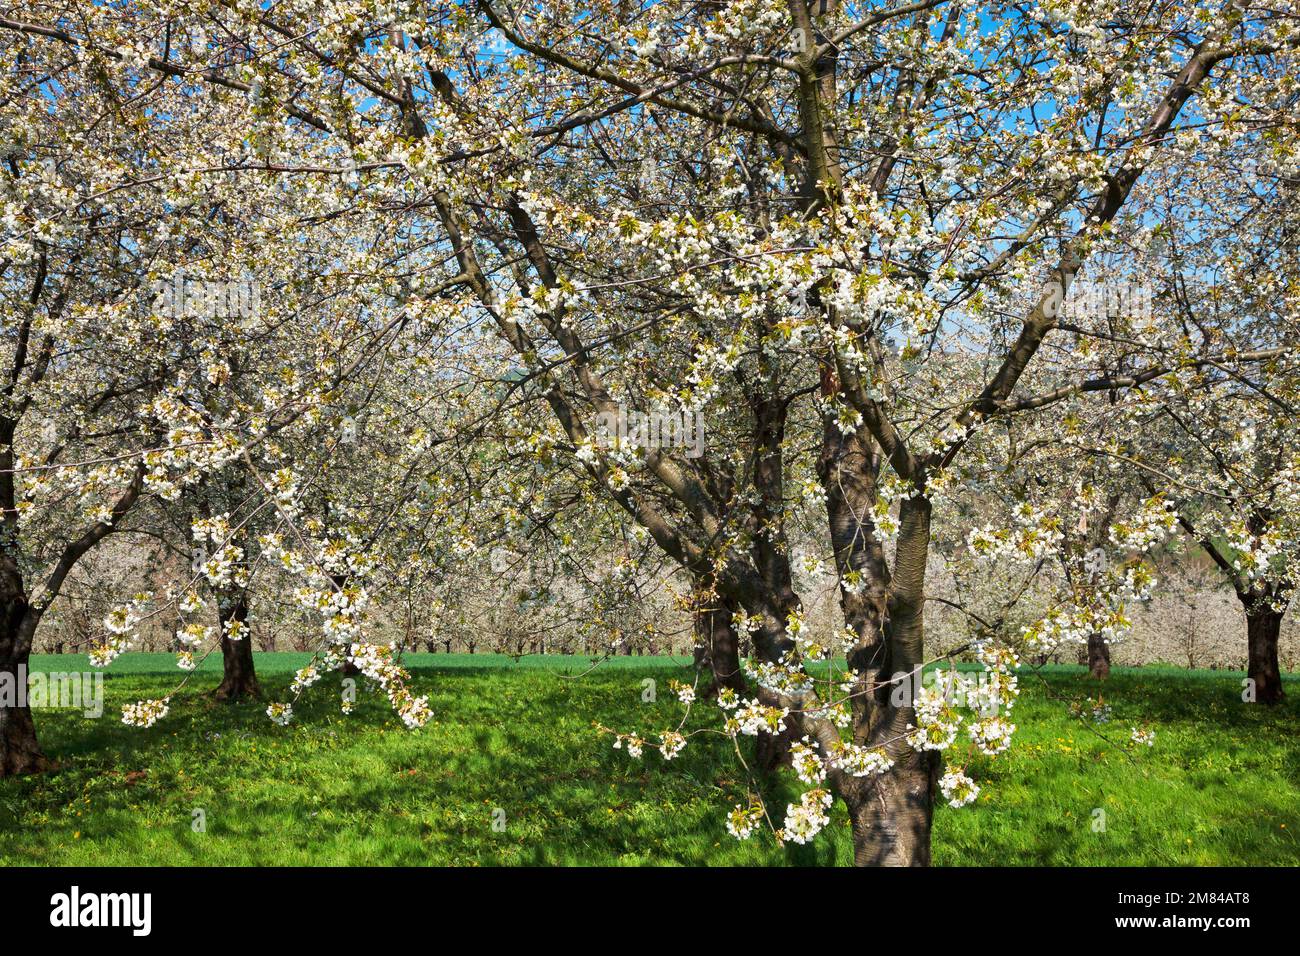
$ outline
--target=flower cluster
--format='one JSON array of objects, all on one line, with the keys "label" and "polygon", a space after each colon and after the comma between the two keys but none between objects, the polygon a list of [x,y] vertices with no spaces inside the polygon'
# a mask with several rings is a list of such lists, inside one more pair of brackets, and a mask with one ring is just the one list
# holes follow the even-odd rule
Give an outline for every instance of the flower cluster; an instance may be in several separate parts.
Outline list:
[{"label": "flower cluster", "polygon": [[686,746],[686,738],[678,732],[672,731],[665,731],[660,734],[660,742],[659,749],[665,760],[670,761]]},{"label": "flower cluster", "polygon": [[993,756],[1006,751],[1011,745],[1011,739],[1016,727],[1003,717],[997,716],[982,719],[971,723],[968,729],[972,741],[984,755]]},{"label": "flower cluster", "polygon": [[1154,747],[1156,734],[1153,730],[1134,727],[1131,731],[1130,739],[1134,745],[1139,746]]},{"label": "flower cluster", "polygon": [[911,732],[907,738],[909,744],[917,750],[925,751],[930,750],[941,751],[947,749],[955,740],[961,718],[945,690],[938,687],[922,687],[914,702],[916,725],[909,723],[907,729]]},{"label": "flower cluster", "polygon": [[124,724],[141,728],[151,727],[169,713],[170,697],[156,700],[142,700],[132,704],[123,705],[123,715],[122,719]]},{"label": "flower cluster", "polygon": [[612,749],[622,749],[625,743],[628,755],[634,759],[640,759],[643,753],[645,742],[642,738],[634,734],[616,734]]},{"label": "flower cluster", "polygon": [[297,671],[293,681],[290,686],[290,692],[296,695],[317,682],[321,676],[319,669],[313,665],[309,665]]},{"label": "flower cluster", "polygon": [[786,728],[785,719],[788,715],[788,709],[762,705],[755,699],[744,703],[728,721],[728,729],[741,734],[749,736],[757,736],[761,731],[774,735],[783,732]]},{"label": "flower cluster", "polygon": [[690,705],[696,700],[695,690],[693,686],[672,679],[669,684],[670,688],[683,705]]},{"label": "flower cluster", "polygon": [[980,792],[979,786],[961,770],[949,769],[942,776],[939,782],[939,787],[944,798],[953,808],[960,808],[974,801]]},{"label": "flower cluster", "polygon": [[831,793],[824,789],[815,789],[804,792],[798,804],[788,804],[784,823],[780,835],[783,841],[804,844],[816,836],[829,822],[829,810],[833,801]]},{"label": "flower cluster", "polygon": [[394,661],[393,647],[364,642],[355,642],[347,659],[367,677],[379,684],[388,696],[391,704],[408,728],[416,729],[424,726],[432,715],[427,696],[416,697],[405,687],[410,675]]},{"label": "flower cluster", "polygon": [[867,748],[853,743],[841,742],[831,752],[829,761],[830,766],[856,777],[864,777],[887,772],[894,766],[894,760],[881,748]]},{"label": "flower cluster", "polygon": [[726,825],[727,831],[738,840],[746,840],[762,822],[764,813],[762,805],[759,801],[753,801],[748,808],[738,805],[728,814]]},{"label": "flower cluster", "polygon": [[792,766],[799,780],[804,783],[811,786],[820,785],[826,778],[826,767],[822,759],[816,753],[816,745],[805,735],[801,740],[792,744],[791,751]]}]

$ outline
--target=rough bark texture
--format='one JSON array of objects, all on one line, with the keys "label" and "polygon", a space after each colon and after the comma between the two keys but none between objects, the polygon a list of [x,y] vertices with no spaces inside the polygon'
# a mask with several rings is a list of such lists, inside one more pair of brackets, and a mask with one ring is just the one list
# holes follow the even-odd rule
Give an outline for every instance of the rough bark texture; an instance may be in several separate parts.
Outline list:
[{"label": "rough bark texture", "polygon": [[[24,702],[20,707],[15,696],[12,706],[6,706],[5,699],[0,699],[0,778],[14,775],[42,772],[51,766],[40,748],[31,712]],[[20,681],[25,681],[37,615],[20,595],[11,595],[0,607],[0,674],[8,675],[5,679],[16,695],[20,689]]]},{"label": "rough bark texture", "polygon": [[[853,736],[858,745],[884,747],[896,761],[889,772],[871,778],[841,780],[838,788],[850,811],[855,863],[860,866],[929,866],[933,802],[941,763],[936,753],[918,753],[901,740],[914,716],[910,692],[901,707],[891,679],[898,674],[909,675],[909,689],[915,689],[924,651],[923,609],[930,528],[930,504],[922,497],[904,502],[893,576],[872,518],[881,461],[879,447],[863,432],[844,435],[834,423],[826,422],[818,471],[826,494],[829,528],[841,585],[840,600],[845,622],[857,637],[847,662],[862,677],[853,690]],[[823,373],[823,392],[830,395],[838,388],[830,370]]]},{"label": "rough bark texture", "polygon": [[[785,624],[790,613],[800,609],[799,597],[794,589],[784,517],[784,437],[788,411],[787,400],[762,390],[747,393],[755,432],[753,479],[758,498],[751,506],[749,526],[753,534],[751,556],[758,578],[764,614],[760,627],[752,636],[757,657],[770,662],[780,661],[794,646]],[[799,737],[797,721],[789,721],[785,732],[775,736],[760,732],[756,742],[756,760],[760,772],[769,773],[789,761],[791,744]],[[767,690],[760,690],[756,697],[768,706],[779,706],[779,700]]]},{"label": "rough bark texture", "polygon": [[[828,526],[840,582],[854,581],[853,588],[841,587],[840,602],[845,623],[859,638],[848,656],[848,665],[864,677],[852,700],[856,743],[865,742],[888,706],[886,689],[880,684],[889,677],[890,649],[885,635],[890,577],[884,550],[871,518],[880,464],[878,449],[861,431],[845,435],[833,421],[824,424],[822,452],[817,466],[826,497]],[[835,392],[833,380],[824,375],[823,392],[829,396]],[[878,686],[876,694],[864,693],[866,686]]]},{"label": "rough bark texture", "polygon": [[1279,665],[1278,646],[1282,617],[1282,613],[1268,608],[1247,609],[1248,653],[1248,677],[1254,682],[1255,698],[1256,703],[1272,705],[1280,702],[1284,696]]},{"label": "rough bark texture", "polygon": [[21,774],[39,773],[49,769],[50,763],[41,750],[37,738],[30,710],[26,705],[9,708],[0,706],[0,778]]},{"label": "rough bark texture", "polygon": [[913,752],[898,760],[891,772],[878,777],[860,798],[852,800],[849,806],[854,850],[854,861],[856,866],[929,866],[931,861],[931,825],[933,814],[933,796],[939,775],[940,761],[936,752]]},{"label": "rough bark texture", "polygon": [[225,636],[227,623],[234,621],[244,624],[248,615],[247,595],[241,591],[238,596],[221,600],[218,607],[222,628],[223,680],[214,693],[215,699],[232,701],[260,697],[260,689],[256,677],[252,650],[251,633],[247,627],[242,628],[243,637],[238,640],[231,640]]},{"label": "rough bark texture", "polygon": [[1109,646],[1100,634],[1091,634],[1087,646],[1089,674],[1090,677],[1101,680],[1108,678],[1110,671],[1110,655]]},{"label": "rough bark texture", "polygon": [[716,696],[719,690],[726,687],[742,694],[745,690],[745,681],[740,667],[739,640],[732,623],[733,608],[724,600],[701,597],[701,606],[695,611],[695,664],[697,672],[707,676],[708,683],[702,688],[701,697],[708,698]]},{"label": "rough bark texture", "polygon": [[[901,707],[875,697],[868,727],[856,726],[854,735],[885,744],[896,764],[888,772],[869,779],[861,791],[848,800],[852,820],[855,863],[865,866],[928,866],[930,862],[930,839],[934,795],[941,763],[937,754],[917,752],[900,739],[916,714],[909,694]],[[919,495],[901,502],[893,578],[890,582],[885,632],[888,674],[909,675],[911,689],[917,688],[924,658],[924,618],[925,578],[931,532],[931,506],[929,500]]]}]

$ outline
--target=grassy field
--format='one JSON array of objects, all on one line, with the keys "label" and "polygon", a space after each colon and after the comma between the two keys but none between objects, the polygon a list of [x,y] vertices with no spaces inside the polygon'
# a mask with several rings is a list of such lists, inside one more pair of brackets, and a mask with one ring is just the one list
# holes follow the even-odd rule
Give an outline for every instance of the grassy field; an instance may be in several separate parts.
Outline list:
[{"label": "grassy field", "polygon": [[[197,674],[161,723],[147,731],[120,723],[121,704],[168,693],[179,677],[169,654],[124,656],[105,676],[106,714],[96,721],[71,711],[42,710],[36,714],[43,746],[61,768],[40,777],[0,781],[0,865],[649,864],[783,865],[847,863],[850,855],[842,808],[828,830],[810,847],[779,848],[759,836],[740,844],[724,832],[724,812],[745,796],[744,778],[721,737],[700,736],[670,765],[650,749],[636,762],[596,733],[592,723],[648,732],[673,726],[681,709],[669,701],[666,679],[691,675],[685,660],[618,658],[581,677],[583,659],[409,655],[417,693],[428,693],[435,717],[422,732],[404,730],[383,700],[365,693],[352,716],[341,716],[328,678],[309,691],[288,728],[271,725],[259,704],[216,704],[205,695],[219,680],[219,661]],[[974,806],[935,813],[935,865],[1298,865],[1300,854],[1300,681],[1290,680],[1288,703],[1272,711],[1240,703],[1241,674],[1149,668],[1116,671],[1103,689],[1114,718],[1096,734],[1070,715],[1066,699],[1096,696],[1097,687],[1076,668],[1051,668],[1036,674],[1023,670],[1015,744],[1008,754],[973,768],[984,790]],[[283,699],[292,672],[307,655],[259,654],[257,664],[267,699]],[[1148,721],[1158,733],[1154,749],[1127,747],[1130,726]],[[84,657],[38,658],[33,669],[84,670]],[[642,679],[658,681],[659,703],[641,703]],[[1094,809],[1105,810],[1105,832],[1093,832]],[[777,783],[779,811],[795,786]],[[201,809],[207,832],[195,832],[192,823]],[[504,811],[504,832],[492,828],[497,809]]]}]

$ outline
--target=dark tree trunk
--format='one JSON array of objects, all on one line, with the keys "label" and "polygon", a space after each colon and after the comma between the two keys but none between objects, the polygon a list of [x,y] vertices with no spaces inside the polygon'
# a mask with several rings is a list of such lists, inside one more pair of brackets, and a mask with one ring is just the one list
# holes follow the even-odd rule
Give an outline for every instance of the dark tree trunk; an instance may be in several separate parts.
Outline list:
[{"label": "dark tree trunk", "polygon": [[32,638],[39,615],[29,607],[24,597],[18,596],[5,601],[0,612],[0,680],[5,684],[0,690],[0,778],[14,775],[36,773],[49,769],[50,764],[39,745],[31,712],[26,702],[26,681]]},{"label": "dark tree trunk", "polygon": [[695,611],[695,666],[698,673],[708,675],[708,683],[700,696],[707,698],[715,697],[720,689],[727,687],[744,694],[746,688],[739,658],[739,640],[732,622],[733,607],[722,599],[703,597],[699,599],[704,605]]},{"label": "dark tree trunk", "polygon": [[[825,425],[818,469],[826,499],[828,525],[841,587],[840,600],[844,621],[857,639],[848,654],[848,664],[862,676],[852,690],[853,733],[855,744],[885,748],[896,761],[891,769],[877,776],[849,781],[840,789],[850,814],[856,866],[930,866],[931,829],[936,788],[941,762],[936,752],[918,752],[898,743],[916,714],[911,700],[919,682],[924,654],[925,577],[930,537],[930,504],[921,496],[903,501],[899,513],[900,527],[892,577],[872,516],[878,493],[877,480],[882,463],[879,449],[863,430],[846,435],[830,420]],[[834,372],[823,369],[823,394],[830,396],[839,389]]]},{"label": "dark tree trunk", "polygon": [[[855,863],[860,866],[929,866],[931,861],[930,840],[936,786],[941,762],[937,752],[918,752],[898,743],[915,717],[913,698],[919,684],[924,655],[924,605],[926,564],[928,557],[931,507],[928,500],[919,496],[901,502],[894,574],[888,593],[888,614],[882,631],[870,613],[861,619],[859,642],[850,660],[874,663],[885,680],[860,696],[861,708],[854,709],[854,737],[861,744],[883,746],[896,762],[890,770],[847,787],[844,796],[850,812]],[[880,575],[882,569],[869,560],[862,566]],[[895,675],[905,683],[894,685]]]},{"label": "dark tree trunk", "polygon": [[1278,652],[1278,644],[1283,613],[1266,606],[1260,607],[1258,602],[1253,602],[1254,606],[1247,604],[1248,660],[1248,677],[1254,682],[1255,702],[1270,705],[1278,704],[1285,696],[1282,686]]},{"label": "dark tree trunk", "polygon": [[861,796],[849,805],[855,866],[925,867],[931,863],[931,826],[933,814],[933,800],[939,774],[940,760],[937,753],[911,751],[899,759],[890,771],[874,778]]},{"label": "dark tree trunk", "polygon": [[1110,653],[1109,646],[1103,637],[1099,634],[1093,634],[1089,636],[1087,648],[1089,676],[1095,679],[1104,680],[1108,678],[1110,671]]},{"label": "dark tree trunk", "polygon": [[38,742],[30,709],[25,704],[21,706],[7,707],[0,705],[0,779],[12,775],[38,773],[49,769],[50,763],[41,750]]},{"label": "dark tree trunk", "polygon": [[[889,575],[884,550],[871,517],[876,498],[880,461],[877,449],[861,431],[845,436],[833,422],[824,424],[823,445],[818,467],[826,502],[828,525],[841,587],[840,604],[845,624],[858,638],[848,655],[848,664],[862,676],[862,686],[855,689],[851,704],[858,743],[864,742],[887,710],[887,701],[881,693],[865,693],[866,688],[880,686],[889,676],[891,649],[885,635],[889,582]],[[829,383],[824,383],[824,394],[831,395],[835,391]]]},{"label": "dark tree trunk", "polygon": [[[219,617],[222,627],[223,680],[214,693],[214,699],[232,701],[260,697],[261,693],[256,677],[253,658],[251,630],[245,624],[249,611],[246,592],[240,592],[237,597],[218,600]],[[231,640],[226,635],[226,624],[235,620],[241,624],[241,640]]]}]

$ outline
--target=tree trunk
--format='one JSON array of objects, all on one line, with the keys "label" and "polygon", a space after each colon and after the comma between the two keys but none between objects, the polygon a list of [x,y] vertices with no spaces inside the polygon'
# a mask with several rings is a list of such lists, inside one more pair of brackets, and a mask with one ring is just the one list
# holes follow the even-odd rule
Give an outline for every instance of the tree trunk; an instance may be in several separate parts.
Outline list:
[{"label": "tree trunk", "polygon": [[724,600],[718,598],[700,597],[702,605],[695,611],[695,666],[698,673],[709,675],[709,682],[700,695],[704,698],[714,697],[722,687],[727,687],[744,694],[746,687],[739,660],[739,640],[732,623],[733,608]]},{"label": "tree trunk", "polygon": [[[50,763],[41,750],[38,742],[30,709],[27,705],[7,707],[0,704],[0,779],[12,775],[38,773],[49,769]],[[17,667],[11,673],[16,673]]]},{"label": "tree trunk", "polygon": [[[901,501],[893,576],[888,593],[888,611],[883,634],[862,633],[854,656],[882,657],[892,683],[882,700],[881,691],[862,697],[869,707],[853,716],[856,741],[884,746],[896,762],[889,771],[863,781],[861,789],[846,795],[852,824],[855,863],[860,866],[929,866],[931,857],[930,842],[934,795],[942,760],[936,752],[918,752],[898,742],[915,719],[914,696],[919,686],[924,658],[924,616],[925,580],[931,531],[931,503],[920,495]],[[905,682],[902,688],[892,684],[895,677]],[[883,637],[877,648],[871,643]]]},{"label": "tree trunk", "polygon": [[931,825],[933,814],[933,799],[939,774],[940,760],[937,753],[912,751],[899,759],[891,771],[874,778],[860,798],[854,799],[849,807],[855,866],[925,867],[931,863]]},{"label": "tree trunk", "polygon": [[[893,578],[872,518],[881,461],[879,448],[861,431],[845,436],[833,422],[826,421],[818,468],[826,499],[828,524],[840,582],[840,601],[845,623],[857,638],[848,655],[848,663],[862,678],[852,689],[853,737],[858,745],[881,746],[894,756],[894,767],[880,776],[850,781],[840,792],[849,809],[856,866],[929,866],[931,859],[930,841],[934,798],[941,762],[936,752],[918,752],[898,743],[915,715],[912,698],[919,681],[924,654],[925,577],[930,537],[930,504],[920,495],[902,502],[899,514],[900,525]],[[833,395],[838,387],[832,371],[823,369],[823,395]],[[906,683],[900,687],[891,683],[897,676]]]},{"label": "tree trunk", "polygon": [[1087,648],[1088,658],[1089,676],[1095,679],[1104,680],[1108,678],[1110,671],[1110,655],[1109,646],[1101,634],[1093,634],[1089,636]]},{"label": "tree trunk", "polygon": [[[247,593],[241,592],[234,599],[219,599],[218,604],[219,617],[222,629],[223,680],[214,693],[214,699],[228,701],[261,697],[261,692],[256,678],[252,650],[252,632],[245,624],[248,614]],[[242,639],[230,640],[226,635],[226,624],[232,620],[244,625],[241,629]]]},{"label": "tree trunk", "polygon": [[42,772],[50,768],[50,762],[40,749],[31,712],[26,701],[26,683],[32,638],[38,617],[22,596],[7,600],[0,611],[0,777]]},{"label": "tree trunk", "polygon": [[1279,703],[1285,695],[1282,686],[1278,654],[1278,644],[1283,613],[1266,606],[1260,608],[1256,601],[1256,607],[1247,609],[1248,652],[1248,677],[1254,682],[1255,702],[1272,705]]},{"label": "tree trunk", "polygon": [[[889,580],[889,573],[883,547],[872,517],[880,465],[879,452],[862,431],[845,436],[836,424],[829,420],[824,424],[823,443],[818,469],[826,500],[828,527],[840,585],[839,596],[844,622],[858,639],[847,654],[849,666],[861,676],[861,684],[854,688],[852,703],[856,742],[864,743],[887,710],[888,701],[880,685],[888,677],[891,651],[885,636]],[[834,385],[828,378],[823,384],[824,395],[834,395]],[[880,688],[875,694],[866,692],[871,687]]]}]

